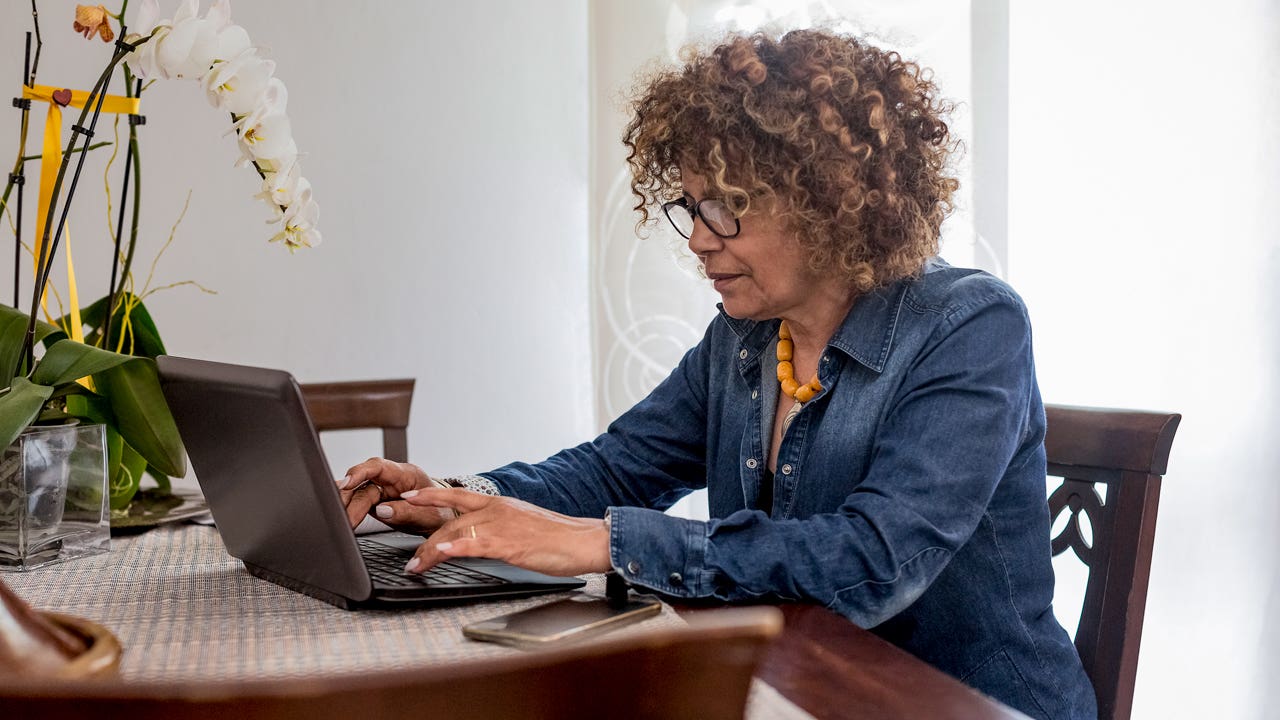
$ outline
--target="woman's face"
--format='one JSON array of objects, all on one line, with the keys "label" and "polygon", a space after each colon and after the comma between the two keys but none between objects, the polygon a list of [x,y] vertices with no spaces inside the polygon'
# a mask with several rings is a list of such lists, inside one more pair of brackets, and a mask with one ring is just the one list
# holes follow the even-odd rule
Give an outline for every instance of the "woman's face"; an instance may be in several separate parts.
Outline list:
[{"label": "woman's face", "polygon": [[[721,297],[726,312],[732,317],[759,321],[775,318],[793,318],[804,312],[804,307],[816,299],[815,291],[820,282],[808,267],[806,255],[795,237],[787,233],[783,222],[768,212],[752,211],[739,219],[741,231],[734,237],[725,239],[712,232],[701,218],[695,221],[688,246],[701,262],[706,274]],[[702,177],[682,173],[683,189],[690,206],[704,199],[705,181]]]}]

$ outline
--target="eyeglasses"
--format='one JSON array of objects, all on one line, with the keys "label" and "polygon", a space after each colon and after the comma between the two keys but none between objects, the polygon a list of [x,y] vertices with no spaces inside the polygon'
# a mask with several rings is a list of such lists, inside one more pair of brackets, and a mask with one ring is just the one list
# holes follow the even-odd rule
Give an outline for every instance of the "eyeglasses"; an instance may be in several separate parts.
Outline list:
[{"label": "eyeglasses", "polygon": [[682,197],[663,204],[662,208],[666,216],[680,235],[687,239],[691,237],[694,227],[695,219],[701,218],[708,229],[721,238],[733,238],[740,233],[740,222],[722,200],[706,198],[691,206],[689,197]]}]

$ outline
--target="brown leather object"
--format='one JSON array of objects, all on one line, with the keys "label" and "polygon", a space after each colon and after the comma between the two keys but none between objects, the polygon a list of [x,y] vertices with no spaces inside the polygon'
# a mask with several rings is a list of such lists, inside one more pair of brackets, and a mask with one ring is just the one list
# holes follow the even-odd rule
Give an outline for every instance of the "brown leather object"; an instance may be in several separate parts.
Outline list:
[{"label": "brown leather object", "polygon": [[0,683],[0,704],[8,717],[56,720],[91,717],[136,720],[234,718],[238,720],[276,720],[293,717],[308,720],[378,720],[409,717],[436,717],[529,720],[540,718],[596,720],[600,718],[741,719],[753,673],[768,644],[782,629],[782,617],[776,608],[745,608],[703,613],[687,628],[640,633],[607,641],[557,650],[412,670],[381,672],[375,667],[360,675],[241,682],[133,683],[29,681]]},{"label": "brown leather object", "polygon": [[1048,499],[1051,519],[1066,511],[1070,517],[1063,531],[1051,540],[1054,556],[1071,549],[1089,570],[1082,610],[1074,641],[1097,696],[1100,720],[1126,720],[1130,717],[1151,564],[1160,487],[1181,415],[1140,411],[1046,405],[1047,429],[1045,443],[1049,475],[1064,478]]},{"label": "brown leather object", "polygon": [[33,610],[0,580],[0,676],[52,676],[87,650],[86,642]]},{"label": "brown leather object", "polygon": [[317,431],[353,429],[381,429],[383,437],[383,456],[397,462],[408,462],[407,429],[415,381],[411,378],[385,380],[355,381],[301,384],[300,387],[313,424]]}]

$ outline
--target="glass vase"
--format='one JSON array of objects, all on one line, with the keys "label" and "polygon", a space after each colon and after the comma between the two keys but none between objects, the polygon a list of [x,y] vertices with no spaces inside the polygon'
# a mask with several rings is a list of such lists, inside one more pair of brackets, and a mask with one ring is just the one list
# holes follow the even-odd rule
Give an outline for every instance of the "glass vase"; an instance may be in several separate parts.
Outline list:
[{"label": "glass vase", "polygon": [[0,570],[28,570],[52,563],[108,551],[110,538],[105,427],[99,424],[86,425],[70,425],[29,427],[0,456]]}]

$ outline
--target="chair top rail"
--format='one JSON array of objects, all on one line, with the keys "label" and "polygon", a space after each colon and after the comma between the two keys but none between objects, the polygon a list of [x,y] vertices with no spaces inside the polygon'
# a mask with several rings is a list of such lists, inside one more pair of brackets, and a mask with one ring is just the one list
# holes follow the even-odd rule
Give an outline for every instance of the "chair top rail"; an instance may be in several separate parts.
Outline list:
[{"label": "chair top rail", "polygon": [[598,664],[622,657],[637,661],[654,657],[676,662],[692,649],[718,647],[731,654],[746,648],[762,648],[782,632],[782,613],[771,607],[721,609],[690,622],[690,626],[512,656],[465,661],[424,672],[421,668],[343,677],[322,677],[236,681],[211,681],[202,683],[159,681],[121,683],[118,678],[82,680],[24,677],[0,678],[0,706],[5,698],[50,699],[73,697],[85,700],[149,698],[154,700],[169,699],[199,702],[238,699],[282,699],[358,693],[364,695],[389,692],[412,696],[404,690],[418,688],[429,690],[440,685],[552,669],[570,663]]},{"label": "chair top rail", "polygon": [[1181,418],[1181,414],[1083,407],[1047,404],[1045,408],[1048,420],[1045,444],[1048,460],[1052,465],[1092,467],[1161,475],[1166,472],[1171,445]]},{"label": "chair top rail", "polygon": [[388,379],[304,384],[300,386],[314,424],[318,430],[358,428],[407,428],[415,381],[411,379]]}]

